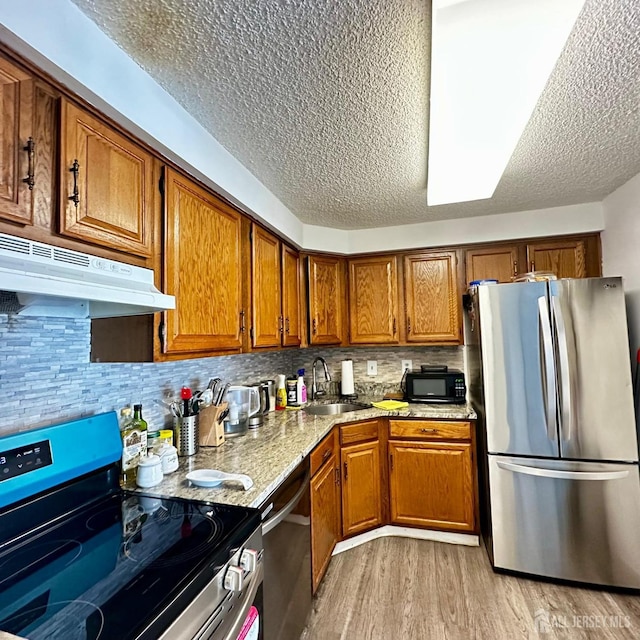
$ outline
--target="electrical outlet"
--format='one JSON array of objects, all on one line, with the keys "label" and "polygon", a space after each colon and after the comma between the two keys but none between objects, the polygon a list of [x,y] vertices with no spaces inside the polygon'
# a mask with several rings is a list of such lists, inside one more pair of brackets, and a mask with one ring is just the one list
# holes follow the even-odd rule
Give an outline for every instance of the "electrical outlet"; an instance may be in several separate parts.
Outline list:
[{"label": "electrical outlet", "polygon": [[412,360],[402,360],[402,375],[407,370],[411,371],[412,369]]},{"label": "electrical outlet", "polygon": [[367,361],[367,375],[372,376],[377,376],[377,361]]}]

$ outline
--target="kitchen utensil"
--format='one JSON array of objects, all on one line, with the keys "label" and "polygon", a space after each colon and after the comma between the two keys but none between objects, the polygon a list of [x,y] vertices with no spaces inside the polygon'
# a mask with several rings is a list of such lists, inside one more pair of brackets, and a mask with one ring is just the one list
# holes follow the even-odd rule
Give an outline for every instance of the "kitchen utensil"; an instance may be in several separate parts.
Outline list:
[{"label": "kitchen utensil", "polygon": [[218,395],[214,398],[214,405],[218,405],[224,400],[226,395],[228,391],[231,386],[229,382],[225,385],[219,387]]},{"label": "kitchen utensil", "polygon": [[160,457],[154,454],[141,457],[138,464],[136,482],[139,487],[146,488],[152,487],[160,483],[163,477],[161,462]]},{"label": "kitchen utensil", "polygon": [[175,445],[177,449],[178,456],[190,456],[198,453],[199,441],[199,415],[176,417],[174,420],[174,431]]},{"label": "kitchen utensil", "polygon": [[182,407],[182,417],[190,416],[192,413],[192,405],[191,401],[192,397],[192,390],[188,387],[182,387],[181,391]]},{"label": "kitchen utensil", "polygon": [[199,418],[200,446],[219,446],[223,444],[225,440],[224,433],[224,429],[221,416],[227,411],[227,403],[225,402],[217,406],[205,407],[201,412]]},{"label": "kitchen utensil", "polygon": [[256,428],[262,425],[264,421],[264,416],[270,411],[270,403],[268,385],[264,383],[259,383],[251,386],[258,389],[260,405],[258,412],[249,418],[248,423],[248,428]]},{"label": "kitchen utensil", "polygon": [[227,419],[224,423],[224,432],[227,437],[231,437],[246,434],[248,427],[248,419],[259,411],[260,407],[260,401],[258,389],[254,387],[242,386],[229,386],[226,396],[228,404],[229,414]]},{"label": "kitchen utensil", "polygon": [[209,469],[202,469],[189,472],[185,478],[195,485],[207,488],[217,486],[226,481],[236,481],[241,483],[244,490],[249,490],[253,485],[253,481],[249,476],[242,474],[227,473],[219,470]]},{"label": "kitchen utensil", "polygon": [[213,394],[212,390],[207,387],[203,390],[197,391],[194,395],[194,399],[200,409],[204,407],[207,407],[213,404]]},{"label": "kitchen utensil", "polygon": [[207,388],[211,390],[213,392],[218,384],[221,384],[222,380],[218,377],[214,378],[211,378],[208,383]]}]

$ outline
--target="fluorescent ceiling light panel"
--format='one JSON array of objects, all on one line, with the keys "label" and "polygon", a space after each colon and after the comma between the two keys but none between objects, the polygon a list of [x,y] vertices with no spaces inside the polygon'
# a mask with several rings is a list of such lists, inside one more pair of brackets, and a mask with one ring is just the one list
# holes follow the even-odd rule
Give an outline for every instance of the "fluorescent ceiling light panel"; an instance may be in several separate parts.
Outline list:
[{"label": "fluorescent ceiling light panel", "polygon": [[491,198],[584,4],[584,0],[433,0],[430,115],[427,201],[429,206]]}]

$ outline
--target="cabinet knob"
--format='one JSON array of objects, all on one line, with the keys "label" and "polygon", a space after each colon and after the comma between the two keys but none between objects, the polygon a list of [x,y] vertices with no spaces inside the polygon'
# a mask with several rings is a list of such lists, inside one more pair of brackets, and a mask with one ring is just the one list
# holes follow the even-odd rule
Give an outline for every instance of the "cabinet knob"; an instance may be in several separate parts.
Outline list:
[{"label": "cabinet knob", "polygon": [[344,466],[343,464],[344,470],[344,475],[345,481],[346,481],[348,477],[348,473],[347,462],[344,462]]}]

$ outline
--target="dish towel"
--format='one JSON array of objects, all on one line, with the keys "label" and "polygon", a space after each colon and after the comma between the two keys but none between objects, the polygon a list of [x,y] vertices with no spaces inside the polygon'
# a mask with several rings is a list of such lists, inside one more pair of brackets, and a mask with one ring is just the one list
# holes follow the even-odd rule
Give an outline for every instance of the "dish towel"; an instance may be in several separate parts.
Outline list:
[{"label": "dish towel", "polygon": [[382,400],[384,401],[373,402],[372,405],[377,408],[390,411],[405,408],[409,406],[408,402],[394,400]]}]

